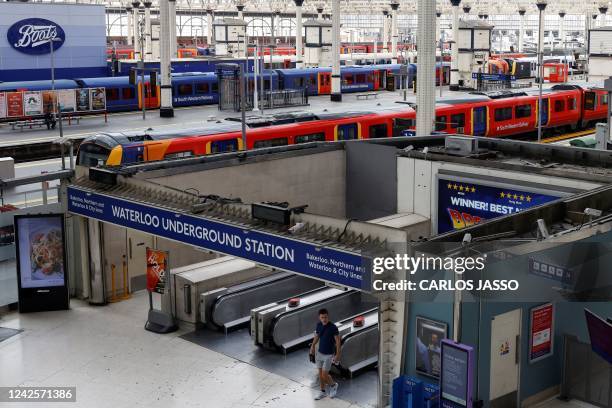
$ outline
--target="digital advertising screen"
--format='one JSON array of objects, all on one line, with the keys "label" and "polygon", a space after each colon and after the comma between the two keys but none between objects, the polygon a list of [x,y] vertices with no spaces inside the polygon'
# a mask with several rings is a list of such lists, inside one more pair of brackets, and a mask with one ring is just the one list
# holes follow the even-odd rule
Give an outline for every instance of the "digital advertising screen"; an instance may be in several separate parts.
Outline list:
[{"label": "digital advertising screen", "polygon": [[441,406],[449,408],[464,407],[472,407],[471,386],[471,377],[473,369],[472,364],[472,348],[470,347],[447,340],[442,340],[441,356],[442,360],[440,386]]},{"label": "digital advertising screen", "polygon": [[443,233],[458,230],[469,227],[484,221],[511,214],[558,199],[567,194],[554,192],[547,194],[542,194],[515,188],[509,185],[495,184],[481,180],[476,180],[447,176],[440,176],[438,180],[438,190],[437,233]]},{"label": "digital advertising screen", "polygon": [[554,307],[552,303],[543,305],[530,309],[530,333],[529,356],[530,362],[534,362],[552,355],[553,351],[554,332],[553,328],[554,318]]},{"label": "digital advertising screen", "polygon": [[49,215],[47,216],[25,216],[15,217],[15,228],[18,246],[18,270],[21,289],[64,286],[66,284],[64,246],[63,215]]}]

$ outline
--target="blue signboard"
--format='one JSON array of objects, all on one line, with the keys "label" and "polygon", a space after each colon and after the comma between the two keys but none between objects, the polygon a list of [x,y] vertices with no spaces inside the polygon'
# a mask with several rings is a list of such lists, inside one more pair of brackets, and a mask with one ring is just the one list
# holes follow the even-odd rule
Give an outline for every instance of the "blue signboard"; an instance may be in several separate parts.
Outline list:
[{"label": "blue signboard", "polygon": [[513,214],[532,207],[556,200],[561,196],[546,195],[502,186],[491,186],[478,183],[440,178],[438,184],[438,233],[442,233],[455,230],[459,230],[479,223],[483,221],[506,215]]},{"label": "blue signboard", "polygon": [[514,81],[516,80],[516,77],[512,75],[500,74],[475,73],[472,73],[472,79],[479,79],[487,81],[503,81],[507,80]]},{"label": "blue signboard", "polygon": [[130,201],[84,191],[74,187],[68,187],[68,210],[73,213],[92,218],[214,251],[250,260],[254,262],[320,279],[359,290],[370,290],[370,276],[360,255],[319,246],[289,238],[246,229],[242,227],[209,220],[183,213],[179,213]]},{"label": "blue signboard", "polygon": [[36,55],[46,54],[51,52],[51,40],[53,43],[53,51],[58,49],[65,43],[65,33],[61,26],[49,20],[38,18],[28,18],[14,23],[7,31],[7,39],[10,45],[16,50],[25,54]]}]

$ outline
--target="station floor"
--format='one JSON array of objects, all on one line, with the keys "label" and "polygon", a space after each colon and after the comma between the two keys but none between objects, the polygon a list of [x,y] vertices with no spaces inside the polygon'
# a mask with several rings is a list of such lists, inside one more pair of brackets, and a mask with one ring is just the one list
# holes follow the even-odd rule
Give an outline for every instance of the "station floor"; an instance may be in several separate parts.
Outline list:
[{"label": "station floor", "polygon": [[[76,386],[77,403],[50,403],[55,408],[135,407],[274,408],[306,408],[310,407],[343,408],[363,408],[361,404],[348,402],[340,398],[313,401],[317,388],[315,384],[307,386],[199,346],[180,337],[185,331],[162,335],[151,333],[143,329],[148,303],[146,292],[141,290],[128,300],[104,306],[91,306],[84,301],[71,300],[71,310],[28,314],[13,312],[0,316],[0,327],[22,329],[20,333],[0,342],[0,386]],[[576,401],[565,402],[553,399],[538,405],[538,408],[588,408],[592,406]],[[40,408],[43,403],[0,403],[1,407]]]}]

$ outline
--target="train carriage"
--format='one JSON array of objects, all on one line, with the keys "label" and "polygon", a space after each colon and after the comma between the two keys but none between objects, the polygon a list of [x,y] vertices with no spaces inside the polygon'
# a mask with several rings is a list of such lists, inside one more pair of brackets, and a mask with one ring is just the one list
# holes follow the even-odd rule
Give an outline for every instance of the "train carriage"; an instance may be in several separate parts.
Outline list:
[{"label": "train carriage", "polygon": [[[108,112],[117,112],[143,109],[143,102],[147,109],[159,108],[160,102],[159,94],[160,94],[159,83],[151,87],[150,79],[148,75],[144,77],[144,82],[138,76],[136,85],[130,84],[129,77],[125,76],[118,77],[96,78],[84,78],[74,79],[81,88],[92,88],[101,87],[105,88],[106,96],[106,106]],[[143,83],[145,92],[143,101],[142,89]]]},{"label": "train carriage", "polygon": [[49,90],[54,86],[55,89],[71,89],[78,88],[77,84],[74,80],[64,79],[56,79],[52,85],[52,80],[26,81],[4,82],[0,82],[0,92],[36,91]]}]

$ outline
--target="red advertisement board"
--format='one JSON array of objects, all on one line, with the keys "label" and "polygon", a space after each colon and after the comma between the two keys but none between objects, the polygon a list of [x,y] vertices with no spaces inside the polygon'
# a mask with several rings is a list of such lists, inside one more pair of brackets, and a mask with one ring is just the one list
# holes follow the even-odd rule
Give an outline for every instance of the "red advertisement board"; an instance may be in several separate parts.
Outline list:
[{"label": "red advertisement board", "polygon": [[24,115],[23,96],[21,92],[10,92],[6,94],[7,117],[19,117]]},{"label": "red advertisement board", "polygon": [[168,256],[167,252],[148,248],[146,248],[147,276],[147,289],[149,292],[164,293],[167,271],[167,265]]},{"label": "red advertisement board", "polygon": [[553,328],[554,316],[554,307],[552,303],[549,303],[530,309],[530,327],[529,360],[532,362],[551,356],[553,352],[554,332]]}]

